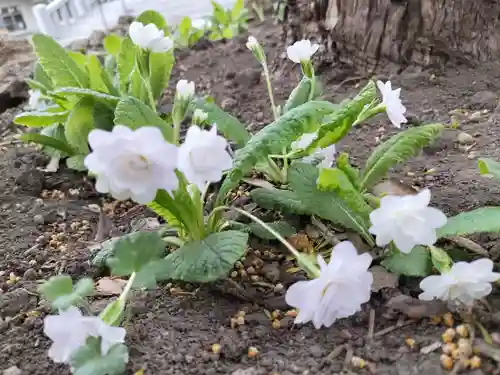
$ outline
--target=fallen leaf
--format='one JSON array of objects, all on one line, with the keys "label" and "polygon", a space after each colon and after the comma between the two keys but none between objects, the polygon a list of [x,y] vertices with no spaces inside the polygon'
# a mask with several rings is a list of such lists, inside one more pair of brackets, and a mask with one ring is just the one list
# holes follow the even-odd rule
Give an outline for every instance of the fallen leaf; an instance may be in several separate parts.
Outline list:
[{"label": "fallen leaf", "polygon": [[374,266],[369,269],[373,276],[373,282],[371,288],[372,292],[377,292],[384,288],[397,288],[399,279],[398,275],[389,272],[384,268],[380,266]]},{"label": "fallen leaf", "polygon": [[96,290],[97,294],[103,296],[107,296],[120,295],[128,281],[118,278],[104,277],[97,281]]}]

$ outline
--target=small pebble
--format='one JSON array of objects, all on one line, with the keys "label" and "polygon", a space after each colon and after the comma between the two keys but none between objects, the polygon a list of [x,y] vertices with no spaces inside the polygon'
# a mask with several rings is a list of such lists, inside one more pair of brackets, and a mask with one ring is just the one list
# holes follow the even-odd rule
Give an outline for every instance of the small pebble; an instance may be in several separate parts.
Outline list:
[{"label": "small pebble", "polygon": [[472,144],[474,141],[474,137],[471,135],[465,132],[460,132],[457,137],[457,140],[459,144],[465,145]]},{"label": "small pebble", "polygon": [[12,366],[3,371],[3,375],[22,375],[23,373],[21,369],[20,369],[16,366]]},{"label": "small pebble", "polygon": [[26,270],[23,276],[23,279],[28,280],[33,280],[37,279],[38,276],[37,273],[33,268],[30,268]]},{"label": "small pebble", "polygon": [[33,219],[35,224],[38,225],[43,225],[45,222],[45,220],[43,216],[44,215],[38,214],[33,217]]}]

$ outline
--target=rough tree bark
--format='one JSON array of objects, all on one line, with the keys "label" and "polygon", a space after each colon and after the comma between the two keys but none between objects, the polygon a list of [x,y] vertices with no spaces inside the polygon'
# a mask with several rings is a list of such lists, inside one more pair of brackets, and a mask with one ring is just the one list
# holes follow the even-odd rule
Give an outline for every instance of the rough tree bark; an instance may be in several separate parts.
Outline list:
[{"label": "rough tree bark", "polygon": [[370,71],[379,67],[393,66],[399,69],[412,65],[427,67],[440,66],[451,60],[461,62],[494,60],[500,58],[500,0],[287,0],[288,10],[288,18],[284,27],[288,42],[306,37],[317,40],[325,46],[331,57],[354,66],[359,70]]}]

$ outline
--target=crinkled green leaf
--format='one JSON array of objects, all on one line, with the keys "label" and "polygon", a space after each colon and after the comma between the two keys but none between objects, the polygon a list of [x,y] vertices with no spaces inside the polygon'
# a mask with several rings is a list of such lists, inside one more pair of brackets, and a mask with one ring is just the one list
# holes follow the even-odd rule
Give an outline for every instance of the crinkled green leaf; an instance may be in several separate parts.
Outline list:
[{"label": "crinkled green leaf", "polygon": [[231,17],[233,20],[237,20],[240,16],[244,9],[244,0],[236,0],[236,1],[232,9],[231,10]]},{"label": "crinkled green leaf", "polygon": [[104,130],[111,131],[114,126],[114,118],[115,116],[113,108],[110,108],[110,106],[100,102],[95,102],[92,111],[93,120],[95,128]]},{"label": "crinkled green leaf", "polygon": [[86,154],[89,152],[88,139],[88,135],[94,128],[92,109],[95,101],[88,97],[84,97],[73,107],[65,125],[65,136],[71,147],[81,154]]},{"label": "crinkled green leaf", "polygon": [[152,23],[156,25],[158,29],[163,30],[165,34],[165,35],[169,35],[169,32],[167,23],[164,17],[159,13],[155,11],[151,10],[147,10],[139,15],[136,20],[137,22],[141,22],[145,25]]},{"label": "crinkled green leaf", "polygon": [[115,117],[114,122],[117,124],[125,125],[133,129],[145,126],[154,126],[160,129],[167,140],[172,140],[173,136],[173,128],[162,119],[148,106],[139,100],[133,97],[127,97],[120,100],[115,111]]},{"label": "crinkled green leaf", "polygon": [[86,155],[76,155],[70,157],[66,159],[66,163],[67,167],[74,170],[83,172],[87,170],[87,168],[84,163],[84,160]]},{"label": "crinkled green leaf", "polygon": [[164,91],[168,86],[169,80],[170,80],[171,72],[175,62],[175,59],[173,54],[173,50],[163,53],[149,53],[149,73],[150,71],[149,82],[153,95],[154,99],[159,99]]},{"label": "crinkled green leaf", "polygon": [[234,160],[233,168],[226,178],[219,193],[219,200],[224,199],[225,195],[261,160],[265,160],[269,155],[280,153],[294,141],[304,134],[316,130],[320,122],[324,116],[335,111],[337,105],[322,101],[311,101],[293,109],[283,115],[276,121],[268,125],[252,137],[244,147],[236,152]]},{"label": "crinkled green leaf", "polygon": [[478,167],[481,174],[486,176],[489,177],[493,177],[497,179],[500,179],[500,163],[491,159],[486,158],[482,158],[478,160]]},{"label": "crinkled green leaf", "polygon": [[212,101],[202,98],[194,100],[194,107],[202,110],[208,114],[207,123],[212,124],[216,124],[217,130],[223,134],[228,139],[234,142],[239,146],[242,147],[248,142],[251,136],[249,132],[246,130],[245,125],[241,123],[238,119],[223,110]]},{"label": "crinkled green leaf", "polygon": [[460,236],[478,233],[500,233],[500,207],[483,207],[467,212],[463,212],[455,216],[448,218],[446,225],[441,228],[437,229],[438,238],[453,236]]},{"label": "crinkled green leaf", "polygon": [[120,276],[128,276],[135,272],[136,276],[133,286],[138,287],[142,287],[151,288],[156,286],[157,276],[165,250],[165,244],[158,232],[135,232],[122,237],[113,244],[112,257],[108,258],[107,263],[110,268],[113,275]]},{"label": "crinkled green leaf", "polygon": [[319,170],[315,167],[309,164],[296,162],[290,167],[288,175],[290,188],[311,213],[335,223],[356,231],[369,243],[373,243],[372,237],[368,231],[370,224],[369,219],[365,212],[359,212],[350,207],[350,205],[335,192],[322,191],[317,188],[317,182],[319,175]]},{"label": "crinkled green leaf", "polygon": [[336,143],[346,135],[356,120],[360,112],[363,110],[364,106],[369,104],[376,98],[376,90],[375,85],[371,80],[354,99],[342,102],[335,112],[331,113],[323,119],[321,126],[318,131],[316,139],[308,146],[307,151],[309,153],[318,148],[325,148],[330,145]]},{"label": "crinkled green leaf", "polygon": [[128,348],[123,344],[116,344],[109,348],[109,349],[105,356],[101,356],[100,343],[100,339],[91,337],[87,341],[86,345],[80,348],[71,355],[70,362],[71,368],[73,375],[122,375],[125,371],[127,362],[129,361]]},{"label": "crinkled green leaf", "polygon": [[56,90],[50,93],[64,97],[74,97],[78,99],[85,97],[89,97],[103,102],[112,105],[116,104],[121,98],[115,96],[103,93],[88,89],[84,89],[68,87],[63,87]]},{"label": "crinkled green leaf", "polygon": [[129,85],[131,79],[131,75],[135,65],[136,55],[138,52],[137,48],[129,38],[127,38],[122,42],[120,51],[116,60],[118,74],[120,87],[120,92],[126,92]]},{"label": "crinkled green leaf", "polygon": [[360,174],[360,170],[350,165],[349,160],[349,155],[346,153],[341,153],[336,159],[336,167],[342,171],[348,178],[353,186],[358,190],[360,190],[361,182]]},{"label": "crinkled green leaf", "polygon": [[386,176],[390,168],[415,156],[420,152],[422,148],[432,143],[441,133],[444,128],[442,124],[430,124],[414,128],[411,128],[397,134],[377,147],[368,159],[362,172],[362,181],[361,185],[362,189],[369,189]]},{"label": "crinkled green leaf", "polygon": [[121,237],[113,237],[101,243],[97,249],[93,249],[90,255],[90,263],[95,266],[102,268],[106,267],[108,258],[109,258],[114,254],[115,246],[116,241]]},{"label": "crinkled green leaf", "polygon": [[34,80],[42,84],[45,89],[49,90],[53,89],[53,84],[51,79],[47,74],[40,63],[38,61],[35,65],[34,74]]},{"label": "crinkled green leaf", "polygon": [[39,287],[39,291],[45,299],[52,303],[52,308],[64,310],[74,305],[78,305],[81,302],[83,298],[90,296],[94,290],[94,282],[89,278],[80,279],[73,287],[72,277],[66,275],[52,276],[51,278]]},{"label": "crinkled green leaf", "polygon": [[67,54],[69,55],[82,71],[86,72],[86,68],[88,60],[88,56],[80,52],[70,50],[66,50]]},{"label": "crinkled green leaf", "polygon": [[103,79],[103,69],[99,60],[96,55],[90,55],[88,58],[87,68],[89,72],[90,82],[90,89],[100,92],[105,93],[109,93],[109,89]]},{"label": "crinkled green leaf", "polygon": [[162,274],[162,279],[182,280],[188,282],[193,282],[208,283],[226,277],[238,259],[244,255],[247,247],[248,234],[234,230],[222,232],[214,233],[202,240],[189,242],[166,257],[166,268]]},{"label": "crinkled green leaf", "polygon": [[351,210],[357,213],[365,219],[365,222],[369,222],[369,216],[372,210],[371,206],[367,204],[363,196],[352,183],[348,176],[343,171],[338,168],[321,168],[317,184],[318,189],[322,191],[333,192],[339,196],[344,202],[348,204]]},{"label": "crinkled green leaf", "polygon": [[107,53],[115,57],[115,59],[118,55],[120,51],[123,38],[118,35],[114,34],[109,34],[104,38],[103,43],[105,49]]},{"label": "crinkled green leaf", "polygon": [[[266,223],[266,225],[277,232],[282,236],[286,238],[291,236],[297,233],[296,229],[286,221],[275,221],[277,222]],[[262,239],[267,240],[274,240],[277,238],[266,229],[258,223],[250,223],[247,227],[250,232],[256,236]]]},{"label": "crinkled green leaf", "polygon": [[45,135],[36,133],[25,133],[20,136],[20,140],[24,142],[31,142],[39,144],[46,147],[60,151],[68,155],[74,155],[75,151],[65,142],[50,136]]},{"label": "crinkled green leaf", "polygon": [[47,35],[37,34],[32,37],[32,42],[35,52],[39,58],[39,62],[46,74],[56,86],[76,87],[87,88],[89,83],[88,76],[57,42]]},{"label": "crinkled green leaf", "polygon": [[278,210],[289,213],[293,213],[301,215],[306,215],[311,213],[306,206],[302,203],[298,195],[292,191],[275,189],[258,188],[251,191],[250,195],[253,201],[257,203],[260,207],[271,210]]},{"label": "crinkled green leaf", "polygon": [[[299,83],[298,86],[294,88],[286,102],[283,108],[283,113],[285,113],[309,101],[309,98],[311,90],[311,80],[305,75]],[[316,80],[315,93],[312,100],[314,100],[322,95],[322,89],[320,84],[318,84],[319,79],[317,77]]]},{"label": "crinkled green leaf", "polygon": [[422,277],[430,274],[432,269],[432,262],[430,252],[425,247],[419,246],[415,246],[409,254],[406,254],[398,252],[390,255],[381,262],[382,266],[394,273],[409,276],[418,276]]},{"label": "crinkled green leaf", "polygon": [[44,112],[40,111],[34,112],[25,112],[18,115],[14,118],[14,123],[27,126],[34,127],[43,127],[54,124],[58,123],[65,122],[68,116],[69,112],[66,111],[62,112]]},{"label": "crinkled green leaf", "polygon": [[148,82],[144,78],[141,73],[139,67],[136,65],[132,71],[130,78],[130,84],[128,90],[128,94],[138,99],[143,102],[146,102],[148,99],[148,93],[147,88]]}]

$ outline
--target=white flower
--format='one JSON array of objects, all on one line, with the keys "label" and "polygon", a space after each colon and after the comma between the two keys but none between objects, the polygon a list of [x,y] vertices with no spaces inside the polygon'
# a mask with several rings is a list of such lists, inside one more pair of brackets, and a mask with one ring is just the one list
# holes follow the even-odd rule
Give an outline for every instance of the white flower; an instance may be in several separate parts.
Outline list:
[{"label": "white flower", "polygon": [[49,350],[48,355],[54,362],[59,363],[68,362],[72,354],[82,346],[85,345],[88,337],[101,337],[101,354],[106,355],[110,347],[119,343],[123,343],[126,333],[125,329],[120,327],[112,327],[103,322],[99,317],[91,316],[83,316],[78,308],[72,306],[68,310],[59,312],[59,315],[50,315],[44,318],[44,333],[54,342]]},{"label": "white flower", "polygon": [[376,235],[376,242],[378,246],[384,246],[393,241],[397,248],[402,252],[409,253],[415,245],[422,245],[431,246],[437,241],[436,229],[445,225],[447,221],[445,214],[441,211],[432,207],[428,207],[430,202],[431,194],[429,189],[424,189],[415,195],[397,196],[390,195],[383,197],[380,202],[380,208],[376,209],[370,214],[370,218],[372,226],[369,229],[370,233]]},{"label": "white flower", "polygon": [[75,307],[70,307],[67,311],[60,311],[59,315],[50,315],[44,318],[44,334],[50,338],[53,342],[48,353],[49,357],[56,363],[63,363],[68,361],[73,353],[75,351],[85,344],[87,338],[93,330],[93,327],[85,322],[79,309]]},{"label": "white flower", "polygon": [[130,198],[141,204],[149,203],[154,199],[158,189],[163,189],[170,192],[178,187],[178,181],[175,171],[177,160],[178,148],[164,140],[162,133],[157,127],[141,127],[134,131],[124,125],[116,125],[111,132],[97,129],[91,131],[88,138],[92,151],[84,160],[85,165],[91,173],[96,174],[96,190],[102,193],[109,193],[117,199],[122,200]]},{"label": "white flower", "polygon": [[249,50],[253,51],[253,49],[257,47],[259,44],[258,40],[253,36],[249,36],[248,41],[247,40],[246,46]]},{"label": "white flower", "polygon": [[193,114],[193,121],[197,123],[201,123],[207,120],[208,118],[208,114],[202,110],[200,109],[196,109]]},{"label": "white flower", "polygon": [[377,86],[381,92],[382,96],[382,104],[386,106],[386,111],[389,118],[393,125],[400,129],[402,123],[407,123],[407,120],[404,115],[406,111],[405,107],[402,103],[400,98],[401,88],[395,89],[397,90],[392,90],[391,82],[389,80],[384,84],[381,80],[377,81]]},{"label": "white flower", "polygon": [[[318,166],[318,167],[322,168],[326,168],[330,167],[335,160],[336,146],[333,144],[323,149],[317,148],[319,149],[314,150],[312,154],[302,160],[306,162],[310,162],[318,159],[322,159]],[[314,140],[318,134],[315,133],[306,133],[301,136],[298,140],[294,141],[291,145],[292,150],[298,150],[307,148]]]},{"label": "white flower", "polygon": [[194,125],[188,129],[185,141],[179,148],[179,157],[178,168],[185,176],[190,183],[195,184],[202,192],[207,182],[216,182],[220,180],[224,171],[229,170],[232,166],[232,158],[226,149],[228,146],[226,139],[218,135],[215,124],[209,131],[200,129],[199,127]]},{"label": "white flower", "polygon": [[289,59],[296,63],[306,62],[310,61],[311,57],[319,48],[319,44],[312,44],[310,40],[302,40],[296,42],[291,46],[287,47],[287,55]]},{"label": "white flower", "polygon": [[320,268],[320,276],[314,280],[297,282],[288,289],[285,298],[288,305],[300,309],[294,323],[305,323],[311,320],[317,330],[322,326],[330,327],[337,319],[349,317],[361,309],[361,304],[369,301],[371,292],[371,285],[373,281],[373,276],[368,270],[373,258],[367,253],[359,255],[350,241],[344,241],[334,247],[329,264],[318,254],[318,261]]},{"label": "white flower", "polygon": [[181,99],[185,100],[188,99],[194,95],[195,89],[195,83],[193,82],[189,82],[186,80],[181,80],[177,83],[176,88],[177,96]]},{"label": "white flower", "polygon": [[172,39],[168,37],[165,37],[164,31],[159,29],[155,24],[151,23],[145,26],[145,25],[139,22],[133,22],[130,26],[129,31],[130,37],[134,44],[138,46],[143,49],[147,49],[151,51],[157,53],[163,53],[173,49],[174,43]]},{"label": "white flower", "polygon": [[440,275],[435,275],[429,276],[421,281],[420,288],[424,291],[419,296],[420,299],[429,301],[435,298],[446,301],[458,301],[469,306],[473,304],[475,300],[482,298],[490,294],[492,290],[491,283],[500,279],[500,273],[493,272],[493,262],[489,259],[483,258],[470,263],[464,262],[456,262],[449,271]]}]

